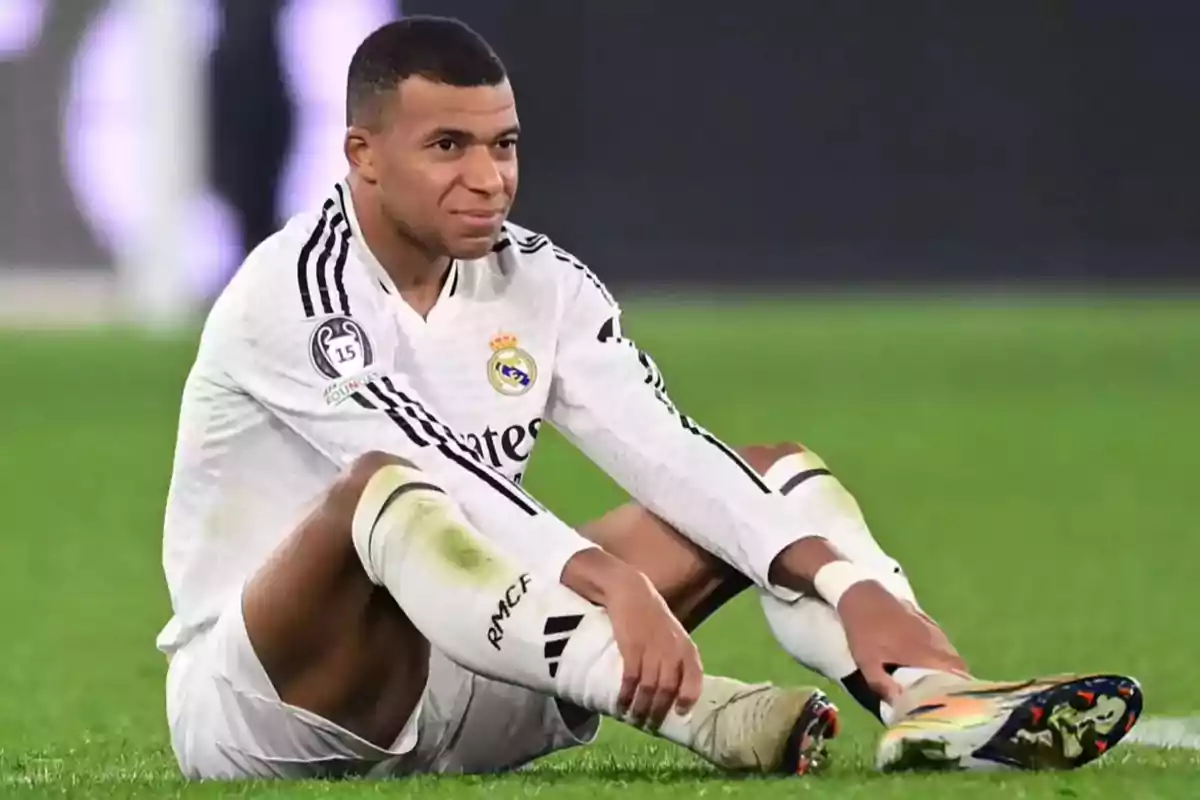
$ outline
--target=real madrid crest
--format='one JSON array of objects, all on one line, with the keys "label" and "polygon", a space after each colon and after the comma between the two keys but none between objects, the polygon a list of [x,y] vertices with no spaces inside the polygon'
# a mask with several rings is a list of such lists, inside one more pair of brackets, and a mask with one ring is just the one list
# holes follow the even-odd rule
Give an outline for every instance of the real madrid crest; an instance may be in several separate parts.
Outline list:
[{"label": "real madrid crest", "polygon": [[537,366],[532,356],[526,351],[520,348],[516,337],[509,334],[500,334],[492,339],[490,343],[493,353],[487,364],[487,377],[494,389],[502,395],[517,396],[525,394],[534,384],[537,378]]}]

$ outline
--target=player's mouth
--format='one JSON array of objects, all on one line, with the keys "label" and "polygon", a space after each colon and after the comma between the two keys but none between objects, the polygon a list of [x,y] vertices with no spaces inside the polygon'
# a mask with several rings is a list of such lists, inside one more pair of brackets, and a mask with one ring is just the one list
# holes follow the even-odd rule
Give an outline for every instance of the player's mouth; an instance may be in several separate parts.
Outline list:
[{"label": "player's mouth", "polygon": [[482,231],[492,231],[503,222],[505,212],[501,210],[477,210],[475,211],[461,211],[456,214],[468,229]]}]

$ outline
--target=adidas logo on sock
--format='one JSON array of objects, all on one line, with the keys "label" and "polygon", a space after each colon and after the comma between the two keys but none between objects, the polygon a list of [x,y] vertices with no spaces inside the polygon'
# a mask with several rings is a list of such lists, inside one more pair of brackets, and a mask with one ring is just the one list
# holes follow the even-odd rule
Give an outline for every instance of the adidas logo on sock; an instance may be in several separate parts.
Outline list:
[{"label": "adidas logo on sock", "polygon": [[572,634],[582,622],[583,616],[578,615],[552,616],[547,618],[544,628],[544,633],[547,639],[544,645],[544,654],[549,666],[549,674],[552,679],[557,675],[559,660]]}]

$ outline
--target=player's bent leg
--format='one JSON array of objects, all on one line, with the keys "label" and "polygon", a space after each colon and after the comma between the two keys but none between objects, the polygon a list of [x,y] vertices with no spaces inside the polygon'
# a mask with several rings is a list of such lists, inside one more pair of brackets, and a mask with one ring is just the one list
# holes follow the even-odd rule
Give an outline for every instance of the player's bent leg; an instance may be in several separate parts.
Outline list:
[{"label": "player's bent leg", "polygon": [[[1141,691],[1136,682],[1125,676],[1098,674],[1041,678],[1015,683],[990,683],[957,674],[900,668],[893,677],[907,690],[890,709],[873,695],[858,671],[847,673],[854,665],[836,614],[825,604],[806,597],[791,605],[763,593],[761,602],[776,637],[795,658],[842,682],[864,704],[889,724],[877,753],[877,766],[885,770],[918,769],[1071,768],[1085,764],[1106,752],[1131,729],[1142,709]],[[806,514],[820,520],[830,540],[847,558],[868,569],[894,595],[920,608],[901,567],[875,543],[859,506],[822,461],[811,453],[799,452],[780,458],[763,477],[770,486],[805,506]]]},{"label": "player's bent leg", "polygon": [[[816,453],[797,444],[781,444],[770,447],[758,447],[744,456],[762,474],[765,483],[780,494],[808,519],[816,521],[825,537],[834,544],[845,558],[868,571],[893,595],[920,610],[916,595],[899,562],[886,553],[870,531],[858,502]],[[840,684],[867,710],[882,721],[891,711],[872,690],[854,661],[841,620],[835,610],[816,595],[803,595],[793,602],[786,602],[765,591],[758,590],[757,594],[769,626],[780,645],[799,663]],[[898,680],[912,680],[925,672],[906,670],[897,675]]]},{"label": "player's bent leg", "polygon": [[[195,778],[304,777],[404,773],[423,770],[488,771],[514,766],[547,751],[578,743],[578,736],[559,719],[545,719],[551,695],[593,712],[616,716],[625,671],[607,614],[550,577],[516,561],[480,535],[444,491],[402,460],[375,453],[360,460],[252,580],[239,601],[198,644],[177,654],[167,682],[173,745],[185,774]],[[655,733],[731,770],[805,772],[823,755],[823,740],[836,730],[836,712],[815,688],[787,689],[704,676],[699,699],[687,715],[672,710]],[[449,703],[482,692],[473,723],[469,707],[450,737],[434,737],[433,751],[422,751],[423,726],[419,706],[427,675],[428,642],[449,661],[428,679],[431,686],[446,674],[470,676],[462,691],[440,694]],[[506,728],[504,747],[495,746],[496,718],[529,728],[523,732]],[[515,693],[499,688],[499,683],[528,690]],[[440,708],[443,720],[457,717]]]},{"label": "player's bent leg", "polygon": [[[230,779],[254,777],[311,778],[427,772],[488,772],[513,768],[546,753],[583,743],[596,733],[594,715],[564,719],[552,697],[473,673],[430,646],[409,620],[387,587],[369,577],[360,550],[370,551],[372,524],[354,526],[356,513],[374,521],[394,487],[376,481],[373,495],[366,485],[383,470],[411,466],[401,459],[373,452],[356,461],[248,583],[243,593],[207,635],[175,656],[168,681],[168,709],[173,745],[185,776],[196,779]],[[430,604],[418,604],[448,620],[459,603],[445,603],[434,585]],[[495,613],[495,594],[486,588],[488,612]],[[531,669],[547,668],[541,652]],[[423,578],[417,591],[431,589]]]},{"label": "player's bent leg", "polygon": [[[767,485],[782,495],[809,519],[817,521],[825,537],[832,542],[846,559],[867,570],[893,595],[920,609],[915,593],[900,564],[886,553],[870,531],[858,502],[819,456],[806,448],[794,445],[777,445],[770,453],[770,459],[757,465]],[[798,662],[839,683],[865,708],[878,719],[886,720],[890,711],[872,690],[854,662],[841,621],[834,609],[815,595],[803,595],[795,602],[786,602],[761,589],[757,594],[769,626],[778,642]]]},{"label": "player's bent leg", "polygon": [[[745,576],[636,503],[628,503],[583,526],[580,533],[647,575],[679,619],[690,628],[696,627],[714,611],[752,584]],[[802,492],[807,506],[820,505],[820,513],[838,539],[838,546],[846,557],[876,572],[893,593],[915,603],[915,596],[899,564],[884,553],[864,525],[854,499],[830,475],[823,461],[797,444],[787,443],[738,447],[737,453],[769,483],[787,494]],[[823,627],[831,626],[842,639],[845,660],[829,655],[830,647],[809,648],[812,636],[786,636],[787,619],[778,620],[777,611],[787,617],[797,605],[773,599],[773,603],[763,602],[776,635],[797,640],[798,660],[837,681],[843,666],[854,667],[836,613],[819,599],[811,600],[812,610],[823,618],[812,622]],[[772,597],[760,591],[762,598]],[[791,651],[791,642],[783,643]]]},{"label": "player's bent leg", "polygon": [[[890,709],[873,693],[855,664],[838,614],[820,598],[804,596],[790,604],[760,590],[758,594],[770,627],[781,645],[800,663],[839,683],[876,717],[893,724],[881,743],[877,764],[884,769],[966,767],[997,764],[1027,768],[1079,766],[1107,751],[1131,728],[1141,710],[1141,692],[1135,681],[1122,676],[1086,675],[1004,684],[985,683],[922,670],[900,669],[894,677],[910,688],[896,709]],[[632,504],[618,509],[584,529],[585,534],[650,575],[682,620],[691,626],[750,583],[646,510]],[[892,594],[920,608],[902,568],[875,541],[855,500],[819,457],[795,444],[744,447],[738,452],[775,489],[803,508],[807,517],[819,519],[827,536],[849,560],[870,570]],[[989,725],[976,724],[981,713],[987,716]]]},{"label": "player's bent leg", "polygon": [[[582,534],[647,575],[684,625],[692,630],[730,599],[752,585],[747,578],[641,506],[631,502],[582,527]],[[798,503],[804,503],[825,521],[846,557],[873,570],[892,592],[915,603],[915,595],[898,563],[881,549],[866,526],[857,504],[818,456],[794,443],[748,445],[737,449],[738,454],[774,488]],[[872,692],[853,660],[839,616],[821,598],[805,596],[789,604],[760,589],[757,593],[770,627],[783,648],[802,665],[842,685],[856,700],[878,718],[883,711],[879,697]]]},{"label": "player's bent leg", "polygon": [[[387,588],[413,624],[439,651],[475,674],[561,699],[600,714],[617,717],[624,667],[607,613],[560,584],[558,575],[541,574],[534,565],[524,564],[481,535],[451,498],[420,471],[399,465],[385,465],[369,480],[355,512],[352,539],[370,581]],[[835,732],[836,713],[816,689],[782,689],[704,675],[699,700],[687,715],[670,710],[655,734],[684,746],[725,769],[762,771],[806,771],[823,752],[823,739]]]}]

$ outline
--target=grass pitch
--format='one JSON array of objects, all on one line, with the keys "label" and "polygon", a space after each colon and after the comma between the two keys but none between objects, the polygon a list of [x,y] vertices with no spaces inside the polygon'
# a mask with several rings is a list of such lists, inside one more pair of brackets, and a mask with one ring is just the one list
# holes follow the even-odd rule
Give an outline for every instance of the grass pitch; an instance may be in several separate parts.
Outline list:
[{"label": "grass pitch", "polygon": [[[631,306],[626,326],[658,360],[678,404],[732,444],[800,439],[823,455],[862,501],[877,536],[904,562],[927,608],[942,621],[978,673],[1002,678],[1081,669],[1128,671],[1143,680],[1149,714],[1184,715],[1200,712],[1195,615],[1199,607],[1196,467],[1200,444],[1200,301],[878,300]],[[382,783],[186,785],[176,775],[162,715],[164,664],[152,640],[169,613],[159,565],[160,527],[180,389],[195,338],[153,342],[120,333],[30,334],[0,334],[0,492],[4,505],[0,569],[0,797],[556,797],[804,796],[818,798],[1197,797],[1200,793],[1200,753],[1123,746],[1101,763],[1071,774],[880,777],[869,771],[876,726],[838,692],[845,728],[828,773],[801,781],[727,779],[671,747],[611,723],[593,748],[548,759],[521,774],[501,778],[421,779]],[[697,633],[708,670],[749,679],[807,683],[810,678],[776,647],[751,598],[740,598]],[[533,460],[527,485],[570,522],[582,522],[624,499],[611,483],[548,431]]]}]

